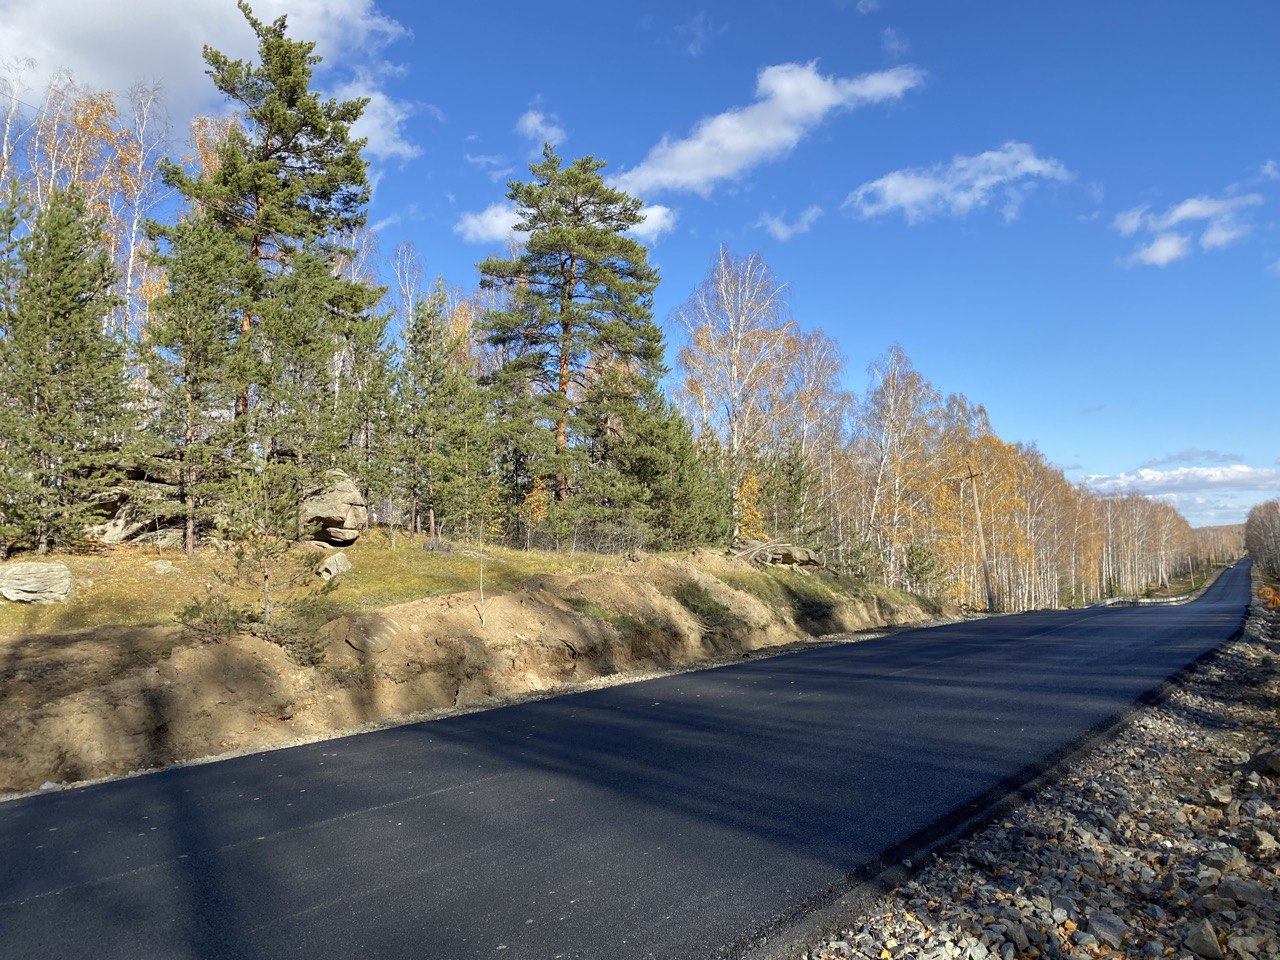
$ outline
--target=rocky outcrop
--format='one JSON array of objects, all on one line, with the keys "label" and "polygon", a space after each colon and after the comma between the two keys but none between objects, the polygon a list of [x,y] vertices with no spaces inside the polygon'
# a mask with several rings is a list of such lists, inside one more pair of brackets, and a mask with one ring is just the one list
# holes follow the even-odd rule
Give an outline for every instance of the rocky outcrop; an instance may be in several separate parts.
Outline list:
[{"label": "rocky outcrop", "polygon": [[819,554],[811,549],[777,541],[754,541],[738,540],[734,546],[734,554],[740,558],[763,564],[805,567],[819,567],[823,565]]},{"label": "rocky outcrop", "polygon": [[9,601],[41,604],[65,601],[71,595],[74,585],[74,578],[65,564],[58,562],[21,562],[0,565],[0,596]]},{"label": "rocky outcrop", "polygon": [[344,471],[330,469],[325,476],[325,487],[305,498],[300,508],[300,523],[304,538],[334,546],[346,546],[355,542],[368,521],[367,503],[355,483]]},{"label": "rocky outcrop", "polygon": [[97,493],[93,498],[93,511],[96,521],[83,530],[87,538],[109,546],[130,542],[167,546],[182,542],[185,513],[182,505],[176,465],[155,460],[148,466],[132,463],[122,464],[120,483]]},{"label": "rocky outcrop", "polygon": [[[85,537],[109,546],[128,542],[163,547],[178,547],[183,543],[185,516],[175,470],[162,463],[147,469],[134,465],[122,467],[124,475],[119,485],[104,490],[94,498],[95,522],[84,529]],[[326,547],[347,546],[355,542],[368,522],[368,506],[355,482],[342,470],[329,470],[320,487],[309,494],[299,507],[302,539],[316,542]],[[215,518],[215,528],[223,523]]]}]

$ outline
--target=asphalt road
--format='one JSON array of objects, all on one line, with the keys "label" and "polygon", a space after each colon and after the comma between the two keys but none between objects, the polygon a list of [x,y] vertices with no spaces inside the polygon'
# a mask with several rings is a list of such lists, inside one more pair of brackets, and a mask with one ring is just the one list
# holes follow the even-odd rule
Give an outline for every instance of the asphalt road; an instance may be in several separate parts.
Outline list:
[{"label": "asphalt road", "polygon": [[0,957],[414,958],[418,959],[703,957],[723,949],[1101,721],[1239,629],[1249,598],[1248,564],[1240,563],[1190,606],[1033,613],[937,627],[214,763],[0,804]]}]

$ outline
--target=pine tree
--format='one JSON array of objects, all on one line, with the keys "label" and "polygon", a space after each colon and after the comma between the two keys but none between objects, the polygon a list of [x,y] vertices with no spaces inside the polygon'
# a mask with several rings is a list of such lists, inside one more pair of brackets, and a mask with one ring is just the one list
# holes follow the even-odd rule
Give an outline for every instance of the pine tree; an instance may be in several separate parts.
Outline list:
[{"label": "pine tree", "polygon": [[168,278],[168,290],[153,304],[153,318],[148,327],[148,369],[154,405],[148,431],[153,447],[152,467],[160,473],[175,473],[184,524],[184,546],[187,553],[193,552],[199,530],[208,524],[230,469],[229,457],[241,447],[231,417],[235,401],[245,388],[235,377],[236,314],[242,264],[235,244],[226,233],[210,226],[206,216],[198,214],[156,233],[167,242],[167,254],[156,258],[164,267]]},{"label": "pine tree", "polygon": [[531,166],[532,181],[510,183],[507,196],[515,202],[519,216],[518,229],[529,234],[523,252],[510,259],[491,258],[481,263],[482,286],[511,293],[508,308],[489,312],[484,321],[489,344],[508,358],[494,377],[502,395],[528,404],[527,419],[518,429],[550,433],[550,440],[523,482],[526,489],[536,475],[553,479],[556,504],[564,505],[590,459],[584,439],[605,413],[587,397],[594,382],[610,369],[616,372],[617,387],[634,396],[646,391],[662,373],[662,333],[652,318],[652,297],[659,275],[649,264],[645,247],[626,233],[643,220],[640,201],[606,185],[600,172],[605,163],[588,156],[565,167],[549,144],[541,162]]},{"label": "pine tree", "polygon": [[[238,6],[258,38],[259,64],[236,60],[206,46],[204,56],[215,85],[240,111],[240,122],[230,128],[218,151],[218,162],[195,178],[171,161],[163,166],[164,177],[237,245],[244,267],[236,333],[243,346],[236,354],[247,366],[245,384],[236,401],[236,415],[243,417],[258,402],[269,407],[252,427],[266,432],[255,439],[272,450],[332,464],[344,440],[332,376],[344,341],[381,298],[383,289],[342,275],[337,266],[349,253],[340,240],[364,224],[369,192],[362,140],[351,138],[350,127],[361,115],[368,100],[323,100],[311,88],[315,43],[289,39],[285,16],[267,24],[255,18],[244,0]],[[330,402],[314,407],[322,385],[321,368],[330,369]]]},{"label": "pine tree", "polygon": [[251,432],[266,451],[321,470],[336,466],[342,450],[349,439],[346,419],[337,388],[335,362],[349,317],[344,317],[334,310],[335,280],[323,257],[309,248],[291,255],[291,269],[273,280],[271,298],[261,301],[257,340],[262,350],[256,351]]},{"label": "pine tree", "polygon": [[[15,180],[10,180],[5,196],[0,202],[0,363],[4,362],[17,304],[17,286],[21,276],[21,261],[24,239],[20,232],[22,223],[30,215],[30,205],[19,191]],[[0,381],[0,465],[16,464],[18,455],[15,443],[17,429],[14,418],[21,418],[21,411],[5,384]],[[0,466],[0,561],[7,555],[10,543],[20,532],[16,517],[9,469]]]},{"label": "pine tree", "polygon": [[[258,62],[236,61],[206,46],[204,56],[215,85],[240,112],[217,149],[217,160],[193,176],[171,161],[163,166],[163,175],[187,200],[191,214],[219,233],[238,265],[226,379],[237,386],[233,407],[237,458],[257,457],[273,471],[293,470],[289,480],[271,483],[273,491],[310,490],[326,468],[364,463],[366,451],[354,454],[351,446],[372,433],[363,418],[372,413],[351,400],[344,378],[386,361],[374,307],[385,291],[341,269],[353,254],[344,244],[364,223],[369,191],[361,140],[350,135],[368,100],[323,100],[311,89],[315,44],[289,38],[286,17],[262,23],[243,1],[238,6],[258,38]],[[227,514],[230,528],[246,526]]]},{"label": "pine tree", "polygon": [[267,638],[288,643],[287,635],[282,637],[279,612],[288,610],[317,588],[312,557],[293,548],[299,535],[298,503],[308,488],[306,473],[296,465],[286,460],[263,457],[260,451],[251,451],[248,460],[239,466],[227,489],[225,532],[235,545],[233,556],[236,572],[242,582],[261,589],[261,622]]},{"label": "pine tree", "polygon": [[442,279],[428,296],[417,298],[405,329],[396,382],[396,437],[393,454],[407,506],[409,530],[436,536],[441,522],[451,522],[461,532],[467,531],[485,491],[491,448],[485,398],[474,377],[474,365],[465,339],[452,326],[447,315],[447,293]]},{"label": "pine tree", "polygon": [[23,242],[21,235],[21,226],[30,214],[30,205],[19,190],[16,180],[10,180],[4,197],[0,201],[0,337],[4,336],[11,324],[13,314],[16,309],[18,281],[21,275],[21,262],[20,258]]},{"label": "pine tree", "polygon": [[110,292],[114,279],[110,258],[99,246],[99,233],[78,191],[54,191],[35,218],[30,236],[8,257],[5,270],[13,292],[0,349],[0,429],[8,444],[0,474],[0,503],[5,503],[7,534],[44,554],[52,546],[76,542],[94,516],[94,498],[117,481],[122,444],[127,440],[128,417],[122,345],[103,333],[104,320],[115,304]]},{"label": "pine tree", "polygon": [[338,392],[339,418],[347,433],[347,440],[338,462],[341,468],[359,478],[361,492],[377,513],[388,504],[395,488],[396,411],[393,393],[395,380],[394,349],[387,337],[388,315],[376,310],[371,310],[350,318],[343,332],[335,369],[335,385]]}]

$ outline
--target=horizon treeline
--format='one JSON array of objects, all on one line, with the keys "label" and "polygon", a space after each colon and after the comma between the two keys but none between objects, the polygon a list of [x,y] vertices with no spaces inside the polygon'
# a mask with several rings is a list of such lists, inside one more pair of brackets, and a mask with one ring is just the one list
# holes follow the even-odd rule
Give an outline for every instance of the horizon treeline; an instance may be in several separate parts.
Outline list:
[{"label": "horizon treeline", "polygon": [[1244,528],[1245,546],[1250,556],[1270,576],[1280,578],[1280,499],[1274,499],[1254,506],[1248,514]]},{"label": "horizon treeline", "polygon": [[426,277],[421,255],[407,241],[383,258],[365,217],[371,192],[361,142],[350,133],[366,102],[322,99],[311,87],[314,45],[289,36],[284,18],[265,23],[240,6],[258,38],[258,60],[238,62],[207,48],[208,73],[232,110],[225,116],[196,118],[181,139],[168,126],[160,86],[139,84],[122,94],[88,89],[58,73],[33,109],[25,106],[19,68],[0,84],[0,552],[72,547],[124,497],[128,509],[180,534],[188,551],[206,537],[296,538],[298,501],[337,469],[351,476],[369,502],[372,522],[418,536],[565,550],[679,549],[771,538],[817,548],[834,569],[886,585],[1012,611],[1135,592],[1240,552],[1240,536],[1216,527],[1197,533],[1170,504],[1135,495],[1103,497],[1071,482],[1035,449],[996,437],[983,407],[960,395],[942,396],[896,345],[871,364],[865,394],[846,391],[840,347],[820,329],[795,322],[783,284],[759,255],[721,249],[667,326],[683,339],[672,357],[652,308],[659,277],[635,231],[645,215],[641,201],[609,186],[595,157],[564,161],[548,146],[525,180],[507,185],[524,240],[478,264],[479,284],[466,290]]}]

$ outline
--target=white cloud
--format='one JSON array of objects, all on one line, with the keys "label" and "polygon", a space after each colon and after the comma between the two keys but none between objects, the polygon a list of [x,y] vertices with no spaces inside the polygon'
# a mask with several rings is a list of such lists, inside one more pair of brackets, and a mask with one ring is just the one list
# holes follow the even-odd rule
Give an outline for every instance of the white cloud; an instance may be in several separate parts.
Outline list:
[{"label": "white cloud", "polygon": [[777,240],[784,242],[799,234],[807,233],[823,212],[822,208],[816,205],[811,205],[805,209],[794,223],[789,224],[784,220],[785,215],[775,216],[767,213],[762,215],[756,226],[764,229]]},{"label": "white cloud", "polygon": [[[480,212],[463,212],[452,231],[468,243],[500,243],[512,238],[523,241],[526,236],[515,228],[520,219],[514,204],[504,201],[491,204]],[[652,243],[675,227],[678,217],[677,212],[663,205],[645,205],[642,210],[645,219],[628,232],[644,243]]]},{"label": "white cloud", "polygon": [[883,53],[891,60],[900,60],[906,56],[910,49],[909,42],[896,30],[888,26],[880,34]]},{"label": "white cloud", "polygon": [[1245,236],[1250,231],[1247,226],[1234,221],[1211,221],[1199,240],[1202,248],[1206,250],[1222,248]]},{"label": "white cloud", "polygon": [[1242,464],[1217,466],[1185,466],[1164,470],[1145,467],[1114,475],[1090,475],[1085,482],[1091,489],[1104,494],[1133,492],[1150,495],[1202,492],[1280,490],[1280,469],[1268,467],[1255,467]]},{"label": "white cloud", "polygon": [[1056,159],[1039,157],[1029,144],[1011,141],[996,149],[973,156],[957,156],[946,164],[936,164],[929,168],[910,168],[896,171],[862,185],[850,194],[843,205],[865,219],[900,210],[910,224],[933,216],[947,213],[964,217],[973,209],[987,205],[995,192],[1000,191],[1005,199],[1004,213],[1006,220],[1016,217],[1025,189],[1038,179],[1069,181],[1074,175]]},{"label": "white cloud", "polygon": [[[201,47],[206,44],[235,58],[256,58],[256,43],[251,30],[234,4],[226,0],[135,0],[128,3],[86,3],[82,0],[0,0],[0,62],[29,57],[37,61],[37,69],[27,77],[26,99],[33,99],[55,70],[69,69],[80,82],[99,89],[123,90],[139,79],[160,81],[180,138],[193,114],[221,109],[224,101],[204,72]],[[359,95],[375,97],[359,133],[370,137],[370,152],[401,160],[417,151],[405,138],[402,126],[415,107],[388,96],[381,80],[397,71],[381,56],[387,45],[412,35],[400,22],[380,12],[375,0],[255,0],[255,16],[267,22],[287,13],[290,37],[316,41],[316,53],[325,59],[317,69],[316,86],[325,89],[358,88]]]},{"label": "white cloud", "polygon": [[521,240],[523,236],[515,227],[519,221],[519,216],[514,206],[507,202],[495,202],[479,212],[466,212],[462,214],[452,230],[468,243],[494,243],[503,242],[513,237]]},{"label": "white cloud", "polygon": [[1127,263],[1158,266],[1163,267],[1174,261],[1187,257],[1192,251],[1189,235],[1173,233],[1165,233],[1159,235],[1148,244],[1135,250],[1128,259]]},{"label": "white cloud", "polygon": [[407,139],[404,133],[404,126],[415,111],[411,103],[393,98],[386,94],[368,74],[361,73],[354,80],[338,85],[333,91],[333,96],[342,99],[368,98],[368,102],[362,115],[352,127],[353,136],[367,139],[366,153],[374,159],[408,161],[420,155],[421,148]]},{"label": "white cloud", "polygon": [[1267,160],[1262,165],[1260,171],[1262,178],[1266,180],[1275,180],[1280,179],[1280,165],[1274,160]]},{"label": "white cloud", "polygon": [[1203,223],[1204,227],[1199,238],[1199,246],[1204,250],[1221,249],[1246,236],[1251,228],[1241,217],[1247,208],[1262,204],[1264,200],[1260,194],[1253,193],[1219,198],[1200,195],[1174,204],[1161,214],[1151,213],[1146,205],[1121,212],[1113,222],[1113,227],[1123,236],[1130,236],[1143,229],[1155,235],[1152,240],[1132,253],[1126,262],[1162,266],[1191,254],[1192,248],[1189,235],[1172,232],[1175,227],[1186,224]]},{"label": "white cloud", "polygon": [[1147,209],[1145,205],[1117,213],[1112,225],[1122,236],[1130,236],[1141,228]]},{"label": "white cloud", "polygon": [[878,11],[880,7],[880,0],[857,0],[856,8],[859,13],[865,15]]},{"label": "white cloud", "polygon": [[662,205],[644,205],[641,211],[644,219],[641,223],[632,228],[628,232],[641,241],[647,244],[652,244],[661,236],[673,230],[678,220],[678,213],[670,208]]},{"label": "white cloud", "polygon": [[1263,204],[1263,198],[1258,194],[1248,194],[1242,196],[1216,199],[1205,196],[1200,196],[1187,199],[1171,207],[1163,215],[1148,217],[1148,227],[1155,231],[1161,231],[1188,221],[1208,221],[1211,225],[1232,219],[1245,207]]},{"label": "white cloud", "polygon": [[922,71],[907,65],[854,78],[821,76],[813,62],[780,64],[764,68],[758,75],[755,103],[701,119],[687,137],[675,141],[665,136],[639,165],[615,178],[618,187],[639,196],[657,190],[691,191],[706,197],[719,182],[734,178],[758,164],[784,156],[834,111],[899,98],[924,81]]},{"label": "white cloud", "polygon": [[524,113],[517,122],[515,130],[533,142],[535,154],[540,155],[544,143],[550,143],[554,148],[566,139],[567,134],[554,115],[548,115],[540,111],[532,109]]}]

